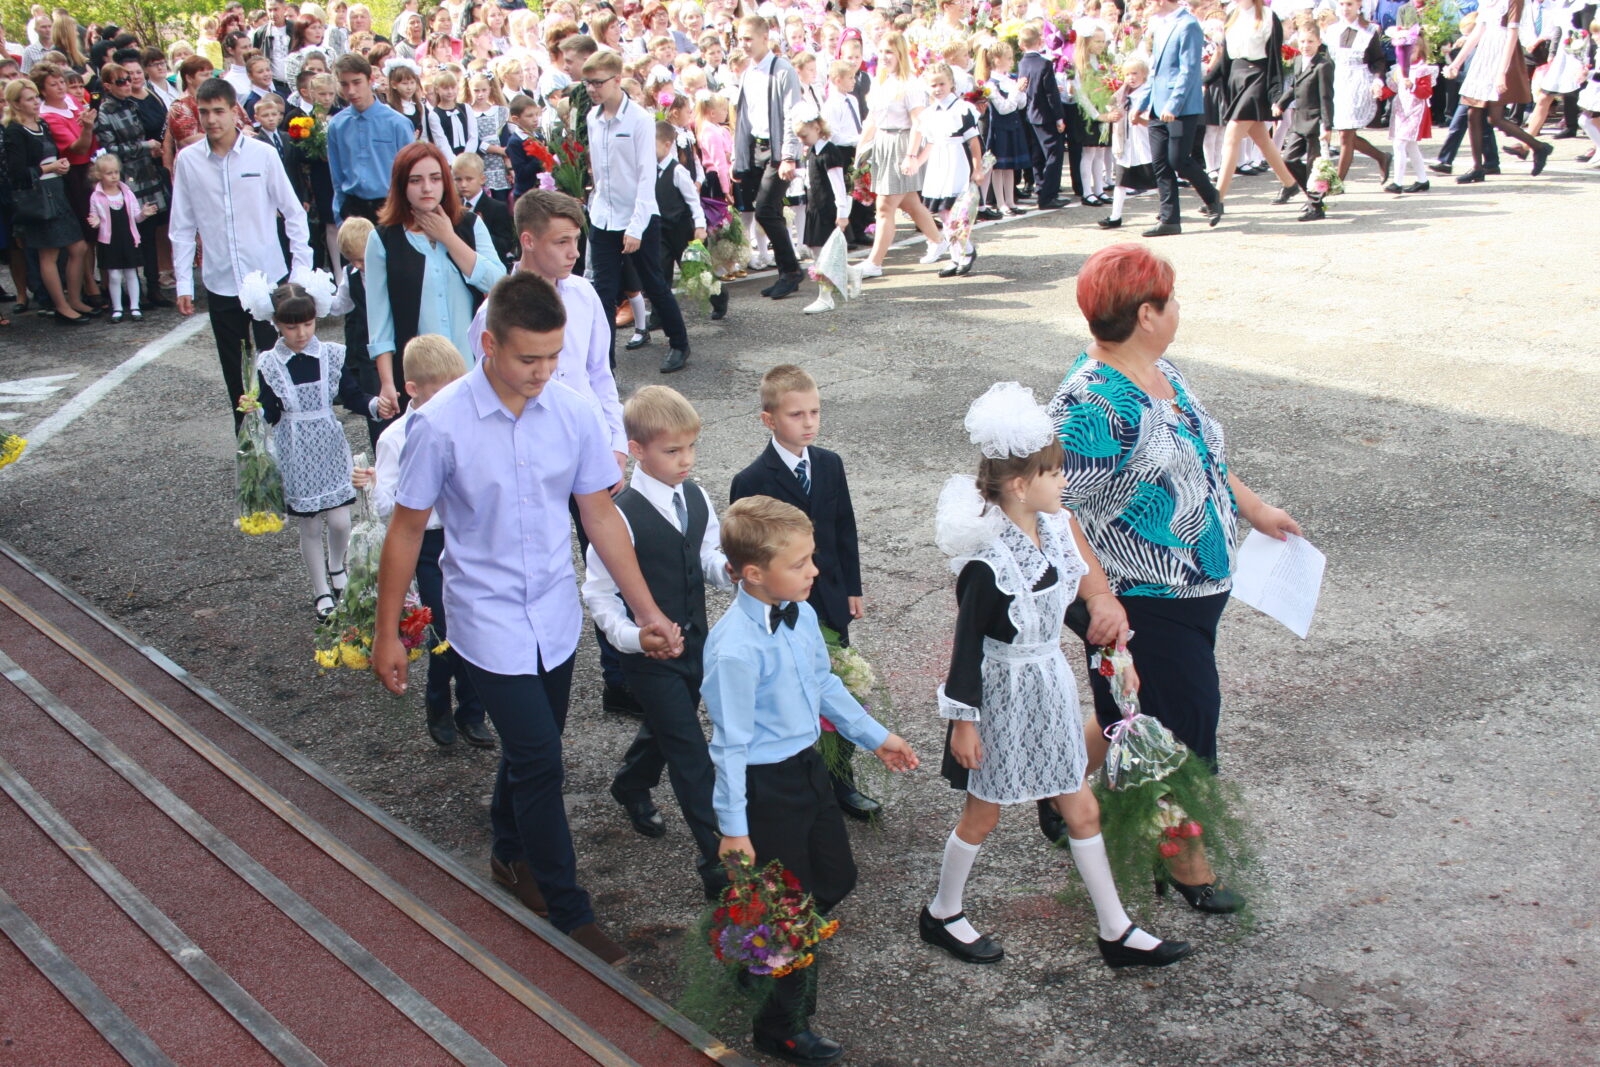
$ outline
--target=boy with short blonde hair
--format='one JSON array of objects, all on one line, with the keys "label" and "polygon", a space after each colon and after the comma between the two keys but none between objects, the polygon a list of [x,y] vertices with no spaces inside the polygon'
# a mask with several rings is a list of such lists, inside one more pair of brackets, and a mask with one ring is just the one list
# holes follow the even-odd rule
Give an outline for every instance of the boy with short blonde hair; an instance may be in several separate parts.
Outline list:
[{"label": "boy with short blonde hair", "polygon": [[657,605],[681,628],[685,653],[670,661],[645,657],[636,624],[604,564],[592,547],[587,550],[583,598],[595,623],[619,655],[626,682],[644,717],[611,785],[611,795],[624,808],[635,830],[647,837],[661,837],[667,829],[651,796],[665,769],[682,814],[699,850],[698,870],[707,899],[718,900],[727,878],[718,853],[720,838],[712,802],[714,772],[698,715],[702,677],[701,652],[709,630],[705,601],[706,586],[731,587],[717,517],[706,492],[690,479],[702,419],[681,393],[664,386],[644,386],[624,405],[623,418],[635,466],[630,485],[614,499],[633,541],[642,575]]},{"label": "boy with short blonde hair", "polygon": [[[773,435],[765,451],[731,481],[730,502],[761,494],[792,504],[807,515],[814,527],[817,575],[807,597],[822,626],[838,635],[840,645],[849,646],[848,625],[864,615],[857,527],[841,456],[813,444],[820,429],[820,396],[816,382],[804,369],[790,363],[771,368],[760,381],[761,421]],[[858,791],[850,762],[854,749],[846,742],[840,746],[845,756],[833,777],[834,791],[842,810],[853,818],[868,820],[881,811],[880,803]]]},{"label": "boy with short blonde hair", "polygon": [[[351,216],[342,223],[336,233],[340,254],[348,264],[334,302],[333,313],[344,315],[345,343],[349,360],[355,362],[357,373],[363,389],[374,396],[382,391],[375,361],[370,357],[364,272],[365,251],[368,239],[375,229],[372,222],[362,216]],[[380,436],[391,421],[370,419],[367,423],[370,443],[376,451]]]},{"label": "boy with short blonde hair", "polygon": [[[909,745],[873,719],[830,671],[828,650],[813,607],[804,602],[818,573],[811,522],[798,507],[759,494],[734,503],[723,516],[722,547],[741,584],[736,599],[711,632],[704,651],[706,704],[713,730],[709,756],[715,768],[714,808],[723,837],[718,851],[725,856],[742,854],[761,867],[775,859],[790,871],[824,914],[838,904],[856,884],[856,870],[839,806],[828,784],[828,772],[815,746],[824,714],[853,742],[872,751],[892,770],[912,770],[918,762]],[[795,1063],[830,1063],[843,1054],[838,1044],[810,1030],[818,965],[775,980],[773,991],[754,1021],[754,1046],[760,1051]]]}]

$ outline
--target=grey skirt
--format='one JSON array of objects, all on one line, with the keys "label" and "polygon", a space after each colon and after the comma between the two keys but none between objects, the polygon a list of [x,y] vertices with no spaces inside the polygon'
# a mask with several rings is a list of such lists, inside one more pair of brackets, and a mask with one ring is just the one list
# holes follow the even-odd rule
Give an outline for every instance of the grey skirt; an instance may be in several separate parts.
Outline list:
[{"label": "grey skirt", "polygon": [[919,169],[909,176],[900,172],[901,165],[907,157],[912,132],[908,129],[890,131],[880,130],[875,133],[871,146],[872,188],[876,195],[889,195],[920,191],[923,180],[923,170]]},{"label": "grey skirt", "polygon": [[53,211],[52,218],[43,222],[15,220],[15,232],[25,246],[37,249],[64,248],[84,238],[82,226],[69,204],[64,180],[57,178],[37,178],[39,184],[46,189]]}]

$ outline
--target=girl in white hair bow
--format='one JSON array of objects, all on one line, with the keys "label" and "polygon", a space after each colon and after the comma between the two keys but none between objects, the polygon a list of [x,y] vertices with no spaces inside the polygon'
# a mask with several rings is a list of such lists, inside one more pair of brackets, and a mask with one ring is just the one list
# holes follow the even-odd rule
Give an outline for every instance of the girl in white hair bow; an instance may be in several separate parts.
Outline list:
[{"label": "girl in white hair bow", "polygon": [[920,937],[967,963],[998,963],[1004,951],[965,918],[961,897],[981,844],[997,825],[1001,806],[1051,800],[1067,825],[1071,853],[1097,912],[1099,949],[1108,967],[1164,966],[1192,953],[1189,943],[1159,940],[1133,924],[1122,907],[1100,832],[1099,806],[1086,780],[1087,758],[1076,684],[1060,645],[1066,610],[1081,592],[1090,604],[1092,628],[1109,632],[1108,643],[1125,638],[1125,619],[1075,520],[1061,508],[1064,456],[1049,417],[1026,387],[1011,382],[995,384],[969,408],[965,426],[983,454],[976,477],[953,476],[942,490],[937,509],[937,540],[958,575],[958,615],[950,670],[938,693],[940,715],[950,721],[942,771],[953,787],[966,791],[963,814],[945,845],[937,895],[920,913]]},{"label": "girl in white hair bow", "polygon": [[389,418],[396,413],[362,389],[355,369],[347,364],[345,346],[315,337],[316,319],[327,315],[336,289],[327,272],[317,271],[275,287],[259,271],[246,276],[240,288],[240,302],[255,319],[273,322],[280,335],[275,347],[257,356],[257,384],[238,401],[242,412],[259,406],[271,430],[271,448],[282,475],[287,509],[296,517],[302,555],[314,589],[314,611],[319,619],[331,613],[346,584],[346,553],[351,532],[351,505],[356,495],[352,482],[352,458],[346,434],[333,409],[335,397],[349,410],[372,419]]}]

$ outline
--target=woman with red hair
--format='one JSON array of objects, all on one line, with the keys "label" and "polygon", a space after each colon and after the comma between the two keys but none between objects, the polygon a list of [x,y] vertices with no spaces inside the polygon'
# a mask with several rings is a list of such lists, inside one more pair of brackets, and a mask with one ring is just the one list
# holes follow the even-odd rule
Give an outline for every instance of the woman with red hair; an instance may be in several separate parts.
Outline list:
[{"label": "woman with red hair", "polygon": [[406,407],[403,367],[396,367],[395,353],[403,354],[408,341],[422,333],[446,336],[470,363],[469,327],[482,298],[505,273],[483,221],[461,204],[442,151],[430,142],[414,142],[403,147],[395,157],[387,200],[379,211],[377,227],[368,239],[364,263],[370,355],[376,361],[382,397],[402,410]]},{"label": "woman with red hair", "polygon": [[[1141,681],[1140,709],[1163,723],[1196,754],[1215,767],[1221,696],[1214,651],[1217,627],[1231,587],[1239,515],[1265,534],[1282,539],[1301,530],[1289,513],[1265,503],[1229,470],[1223,430],[1165,355],[1180,323],[1173,266],[1141,244],[1116,244],[1091,256],[1077,277],[1077,299],[1093,339],[1068,372],[1049,407],[1065,456],[1064,505],[1073,512],[1111,584],[1102,604],[1075,604],[1067,621],[1082,638],[1091,619],[1122,612],[1134,636],[1128,644]],[[1198,841],[1193,839],[1160,876],[1198,910],[1217,913],[1235,912],[1244,902],[1237,892],[1221,887]],[[1100,726],[1111,726],[1121,717],[1104,678],[1089,671]],[[1097,729],[1089,733],[1091,763],[1103,758],[1106,742]]]}]

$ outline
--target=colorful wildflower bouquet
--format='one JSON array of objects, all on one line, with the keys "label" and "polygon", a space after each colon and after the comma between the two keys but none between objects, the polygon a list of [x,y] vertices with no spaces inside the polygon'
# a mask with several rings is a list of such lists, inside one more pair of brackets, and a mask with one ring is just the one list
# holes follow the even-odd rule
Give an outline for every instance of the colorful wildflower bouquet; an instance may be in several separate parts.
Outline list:
[{"label": "colorful wildflower bouquet", "polygon": [[286,505],[282,476],[271,449],[270,435],[258,402],[259,386],[254,357],[245,347],[242,357],[247,391],[238,408],[243,414],[236,446],[237,528],[248,535],[259,535],[281,531],[285,527]]},{"label": "colorful wildflower bouquet", "polygon": [[685,299],[699,304],[703,310],[709,310],[711,297],[721,294],[722,289],[709,250],[704,242],[696,240],[689,243],[680,260],[678,271],[678,283],[675,292]]},{"label": "colorful wildflower bouquet", "polygon": [[1105,678],[1124,717],[1104,731],[1109,741],[1102,784],[1096,786],[1102,810],[1102,829],[1119,885],[1126,887],[1148,882],[1152,847],[1165,859],[1180,854],[1185,840],[1203,838],[1216,866],[1235,872],[1250,863],[1251,852],[1243,824],[1234,813],[1238,803],[1236,791],[1220,782],[1208,766],[1155,719],[1140,712],[1138,698],[1131,682],[1132,657],[1124,645],[1100,649],[1093,668]]},{"label": "colorful wildflower bouquet", "polygon": [[[369,490],[360,490],[357,520],[352,529],[346,563],[348,583],[333,612],[319,624],[314,659],[322,669],[346,668],[359,671],[368,669],[376,628],[379,564],[386,527],[373,516],[368,499]],[[422,605],[414,587],[407,594],[400,621],[400,640],[411,661],[418,660],[434,641],[431,609]],[[440,654],[448,647],[448,642],[440,642],[431,649]],[[365,455],[356,457],[354,466],[365,467]]]},{"label": "colorful wildflower bouquet", "polygon": [[320,107],[314,107],[311,116],[297,116],[289,121],[289,138],[301,147],[303,153],[307,159],[321,161],[327,159],[327,130],[329,119],[326,110]]},{"label": "colorful wildflower bouquet", "polygon": [[730,881],[719,904],[701,920],[697,937],[691,939],[686,990],[676,1007],[697,1023],[711,1029],[737,1009],[753,1013],[770,992],[770,981],[809,968],[814,961],[817,946],[834,935],[840,924],[824,918],[792,872],[775,860],[758,869],[748,856],[738,852],[727,857]]},{"label": "colorful wildflower bouquet", "polygon": [[27,439],[15,434],[0,432],[0,468],[4,468],[19,459],[25,450],[27,443]]}]

